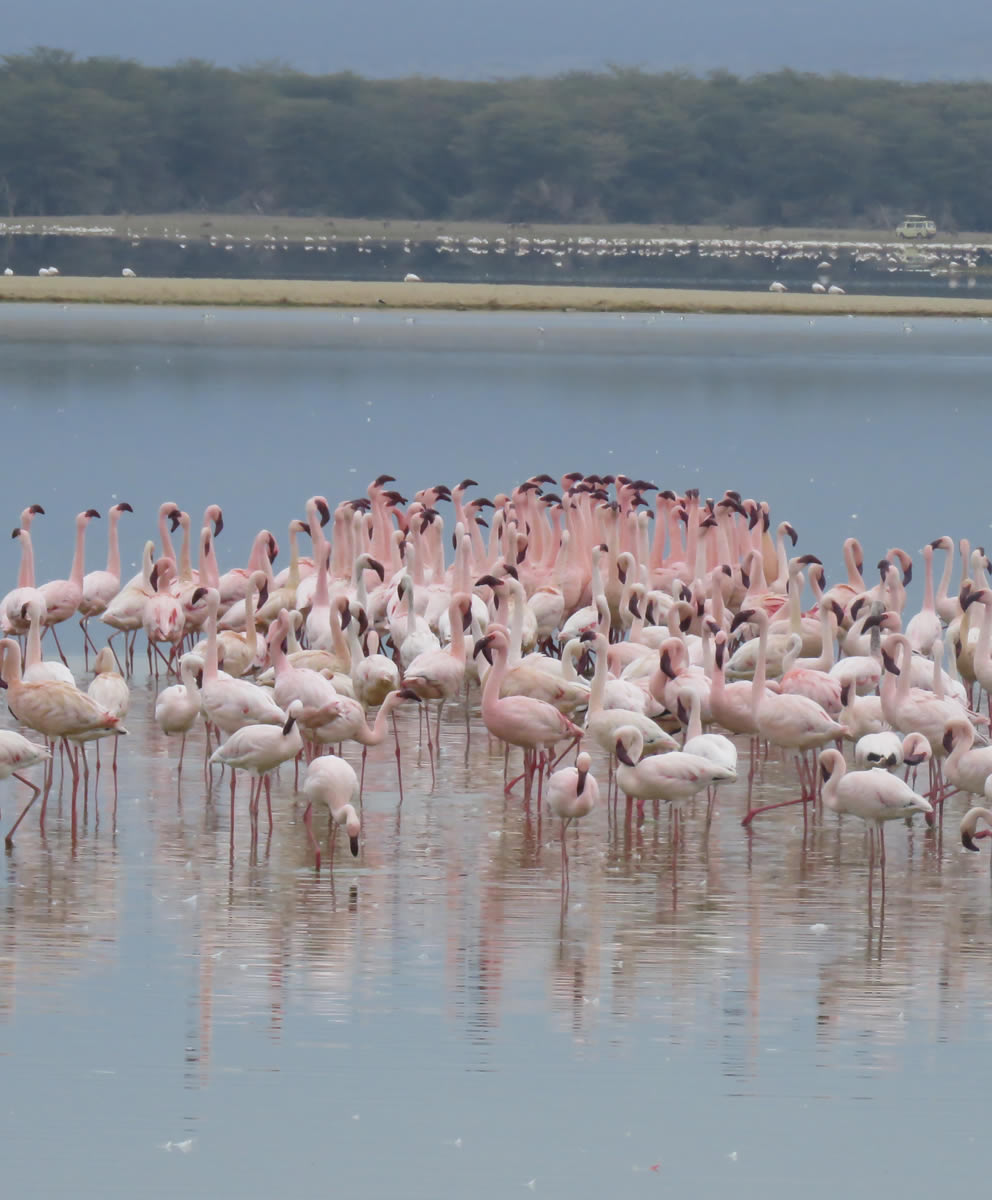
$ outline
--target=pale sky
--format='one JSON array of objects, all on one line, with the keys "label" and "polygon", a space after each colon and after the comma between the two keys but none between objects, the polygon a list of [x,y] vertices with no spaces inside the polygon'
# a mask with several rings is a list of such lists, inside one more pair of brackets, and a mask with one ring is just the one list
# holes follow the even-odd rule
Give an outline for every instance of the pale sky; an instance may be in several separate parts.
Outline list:
[{"label": "pale sky", "polygon": [[78,0],[36,0],[16,7],[5,18],[0,48],[9,55],[42,44],[89,55],[110,54],[159,65],[194,56],[232,67],[274,58],[314,74],[347,69],[370,75],[438,74],[455,78],[479,78],[527,73],[549,74],[572,68],[600,68],[612,63],[655,69],[686,68],[699,73],[722,66],[744,75],[786,66],[802,70],[913,78],[972,78],[987,75],[992,58],[992,6],[982,0],[832,0],[768,0],[757,6],[734,0],[614,0],[608,6],[588,0],[504,0],[489,6],[462,0],[282,0],[175,0],[155,8],[118,0],[83,6]]}]

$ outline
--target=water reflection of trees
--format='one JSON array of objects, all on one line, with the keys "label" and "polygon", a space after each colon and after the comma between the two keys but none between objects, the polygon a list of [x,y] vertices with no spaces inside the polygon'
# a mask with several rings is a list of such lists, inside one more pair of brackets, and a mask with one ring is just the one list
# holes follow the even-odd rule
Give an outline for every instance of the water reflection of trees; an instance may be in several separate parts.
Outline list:
[{"label": "water reflection of trees", "polygon": [[[398,809],[392,755],[384,746],[369,755],[361,860],[339,855],[333,872],[314,873],[288,768],[275,789],[276,829],[249,847],[243,784],[232,858],[226,780],[207,789],[192,745],[181,792],[177,788],[174,747],[159,734],[139,702],[121,772],[117,836],[109,820],[84,822],[74,845],[55,801],[44,841],[27,828],[5,863],[4,919],[0,936],[0,1011],[10,1013],[21,995],[58,1006],[80,972],[105,970],[118,957],[117,942],[145,903],[164,954],[188,965],[187,1069],[192,1086],[208,1075],[214,1023],[245,1022],[265,1036],[281,1039],[296,1010],[328,1021],[332,1043],[352,1022],[398,1011],[438,1014],[479,1049],[479,1062],[507,1019],[544,1010],[553,1029],[581,1044],[606,1037],[621,1047],[649,1035],[673,1045],[717,1047],[726,1073],[748,1087],[783,1043],[813,1037],[818,1045],[849,1047],[863,1070],[891,1065],[913,1022],[925,1021],[943,1040],[965,1038],[975,1021],[987,1022],[989,879],[980,864],[921,828],[891,836],[884,910],[876,892],[869,924],[866,840],[859,824],[822,813],[804,825],[789,809],[748,835],[737,824],[744,793],[727,789],[708,834],[703,803],[688,814],[685,837],[673,847],[665,813],[639,830],[604,810],[571,834],[572,888],[567,908],[561,904],[558,826],[502,792],[502,756],[476,728],[466,756],[463,727],[454,722],[433,795],[422,791],[426,772],[416,765],[416,719],[404,714],[408,780],[407,801]],[[771,763],[763,781],[770,794],[791,786],[785,767]],[[125,906],[125,890],[142,901]]]}]

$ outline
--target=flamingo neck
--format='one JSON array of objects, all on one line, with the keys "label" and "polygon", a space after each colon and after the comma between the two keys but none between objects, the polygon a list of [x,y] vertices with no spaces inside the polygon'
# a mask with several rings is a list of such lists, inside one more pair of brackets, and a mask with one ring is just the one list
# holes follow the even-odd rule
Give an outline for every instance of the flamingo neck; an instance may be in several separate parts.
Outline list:
[{"label": "flamingo neck", "polygon": [[507,652],[505,648],[499,648],[494,651],[494,661],[486,675],[482,690],[481,707],[483,718],[491,717],[497,708],[501,686],[508,670],[507,657]]},{"label": "flamingo neck", "polygon": [[449,648],[449,652],[456,661],[464,665],[466,660],[465,641],[462,619],[462,614],[460,606],[456,601],[449,605],[449,620],[451,628],[451,642]]},{"label": "flamingo neck", "polygon": [[217,637],[218,615],[218,601],[213,597],[208,597],[207,634],[207,647],[204,668],[204,679],[213,681],[218,677],[218,650]]},{"label": "flamingo neck", "polygon": [[33,548],[30,535],[26,529],[20,534],[21,548],[21,559],[18,578],[18,587],[34,588],[35,584],[35,578]]},{"label": "flamingo neck", "polygon": [[77,524],[75,547],[70,576],[70,581],[81,589],[84,575],[84,558],[85,536],[87,522],[83,520]]},{"label": "flamingo neck", "polygon": [[21,686],[22,680],[20,646],[10,638],[3,648],[4,652],[0,669],[0,676],[10,689],[16,690]]},{"label": "flamingo neck", "polygon": [[942,603],[948,599],[948,592],[953,564],[953,547],[949,547],[946,552],[944,564],[938,586],[936,599],[937,603]]},{"label": "flamingo neck", "polygon": [[42,661],[41,638],[41,613],[38,607],[32,606],[29,613],[30,618],[29,629],[26,647],[24,665],[30,667],[38,664]]},{"label": "flamingo neck", "polygon": [[607,679],[608,660],[608,641],[600,632],[595,638],[596,654],[596,661],[587,710],[589,717],[602,710]]},{"label": "flamingo neck", "polygon": [[120,553],[119,548],[118,525],[121,513],[117,508],[113,508],[109,514],[108,549],[106,572],[119,581],[120,577]]},{"label": "flamingo neck", "polygon": [[757,713],[764,696],[766,677],[766,665],[768,630],[767,620],[762,620],[759,624],[759,645],[758,658],[754,674],[751,693],[751,705],[752,717],[756,718]]},{"label": "flamingo neck", "polygon": [[180,660],[180,672],[182,681],[187,691],[188,698],[195,703],[199,701],[199,689],[196,682],[196,674],[191,663]]},{"label": "flamingo neck", "polygon": [[183,538],[180,556],[179,571],[179,578],[183,581],[190,581],[193,576],[191,558],[190,520],[184,513],[184,519],[182,523]]}]

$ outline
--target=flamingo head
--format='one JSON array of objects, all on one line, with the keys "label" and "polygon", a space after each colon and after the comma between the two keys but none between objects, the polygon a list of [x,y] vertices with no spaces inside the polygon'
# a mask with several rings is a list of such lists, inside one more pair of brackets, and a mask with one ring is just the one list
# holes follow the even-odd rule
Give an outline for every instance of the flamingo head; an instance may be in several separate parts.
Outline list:
[{"label": "flamingo head", "polygon": [[591,758],[588,753],[582,752],[577,756],[576,763],[577,776],[576,795],[581,795],[584,789],[591,765]]},{"label": "flamingo head", "polygon": [[734,618],[731,624],[730,632],[734,632],[756,616],[755,610],[751,609],[741,609]]},{"label": "flamingo head", "polygon": [[636,765],[634,761],[630,756],[623,735],[617,737],[615,745],[615,753],[618,761],[627,766],[633,767]]}]

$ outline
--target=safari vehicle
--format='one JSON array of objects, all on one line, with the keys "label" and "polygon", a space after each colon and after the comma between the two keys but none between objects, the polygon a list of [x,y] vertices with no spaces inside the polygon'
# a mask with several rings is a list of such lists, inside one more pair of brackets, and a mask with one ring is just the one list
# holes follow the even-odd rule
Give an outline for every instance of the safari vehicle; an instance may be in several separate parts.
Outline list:
[{"label": "safari vehicle", "polygon": [[923,215],[915,214],[907,214],[902,221],[896,228],[896,232],[899,237],[905,239],[927,239],[935,237],[937,232],[935,222]]}]

